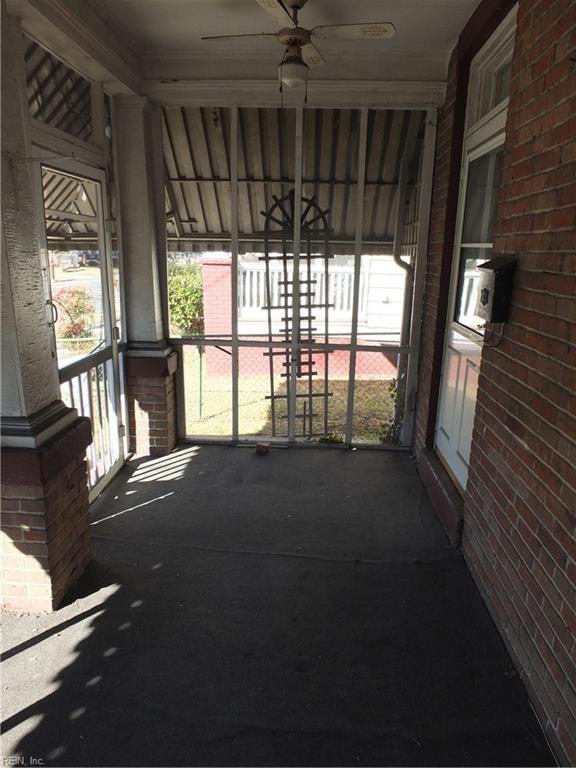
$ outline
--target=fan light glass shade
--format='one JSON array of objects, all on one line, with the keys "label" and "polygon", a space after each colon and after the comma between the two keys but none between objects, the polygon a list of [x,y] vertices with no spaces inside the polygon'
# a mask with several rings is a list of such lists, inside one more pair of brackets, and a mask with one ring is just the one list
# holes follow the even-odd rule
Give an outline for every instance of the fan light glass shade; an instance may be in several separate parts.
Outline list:
[{"label": "fan light glass shade", "polygon": [[287,61],[280,65],[278,70],[279,78],[284,85],[291,88],[305,83],[308,79],[308,74],[309,70],[307,65],[300,61]]}]

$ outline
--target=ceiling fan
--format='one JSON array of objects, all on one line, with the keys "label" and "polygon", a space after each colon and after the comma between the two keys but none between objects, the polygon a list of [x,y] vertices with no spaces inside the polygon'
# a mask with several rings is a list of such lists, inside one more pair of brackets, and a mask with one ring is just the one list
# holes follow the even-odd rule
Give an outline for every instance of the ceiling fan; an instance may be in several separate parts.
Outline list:
[{"label": "ceiling fan", "polygon": [[281,28],[278,32],[272,33],[265,32],[261,33],[225,35],[204,37],[201,40],[214,41],[223,41],[242,38],[274,38],[285,47],[285,54],[279,69],[279,76],[282,83],[290,88],[303,83],[308,79],[309,68],[324,65],[326,61],[314,43],[318,39],[387,39],[393,36],[396,30],[391,22],[381,22],[320,26],[308,30],[298,25],[298,14],[308,0],[256,0],[261,7],[274,17]]}]

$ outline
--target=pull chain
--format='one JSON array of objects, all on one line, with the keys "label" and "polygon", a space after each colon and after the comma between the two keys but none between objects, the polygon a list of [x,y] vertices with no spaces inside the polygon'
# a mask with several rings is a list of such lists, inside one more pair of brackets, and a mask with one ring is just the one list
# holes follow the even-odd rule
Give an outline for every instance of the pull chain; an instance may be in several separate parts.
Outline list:
[{"label": "pull chain", "polygon": [[284,107],[283,98],[283,93],[284,89],[283,85],[283,67],[286,57],[286,53],[284,53],[283,57],[280,64],[280,84],[279,88],[280,98],[280,107],[282,111]]}]

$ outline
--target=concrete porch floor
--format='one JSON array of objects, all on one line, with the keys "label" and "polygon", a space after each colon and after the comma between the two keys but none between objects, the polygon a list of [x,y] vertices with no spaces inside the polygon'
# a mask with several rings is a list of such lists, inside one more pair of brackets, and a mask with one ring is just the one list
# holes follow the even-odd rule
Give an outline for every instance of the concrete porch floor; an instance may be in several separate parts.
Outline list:
[{"label": "concrete porch floor", "polygon": [[398,453],[279,448],[263,458],[247,448],[184,447],[162,460],[132,462],[93,506],[94,562],[67,605],[50,616],[4,617],[3,754],[44,760],[47,765],[107,766],[114,765],[286,765],[555,765],[515,671],[462,559],[449,546],[427,500],[409,455]]}]

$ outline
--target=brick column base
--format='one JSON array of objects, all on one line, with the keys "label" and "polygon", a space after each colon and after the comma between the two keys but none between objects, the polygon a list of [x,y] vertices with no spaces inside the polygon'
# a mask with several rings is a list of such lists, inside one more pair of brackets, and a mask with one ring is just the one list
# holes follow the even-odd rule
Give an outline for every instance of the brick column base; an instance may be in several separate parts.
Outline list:
[{"label": "brick column base", "polygon": [[128,357],[126,365],[128,405],[129,435],[130,450],[137,455],[162,456],[172,451],[176,443],[175,371],[177,370],[177,354],[174,352],[166,357]]},{"label": "brick column base", "polygon": [[1,502],[2,507],[0,552],[1,556],[0,586],[2,598],[2,609],[29,612],[51,611],[57,608],[67,592],[81,575],[91,559],[87,473],[85,450],[92,440],[90,420],[86,418],[79,418],[56,436],[38,448],[3,448],[1,458],[2,480]]}]

